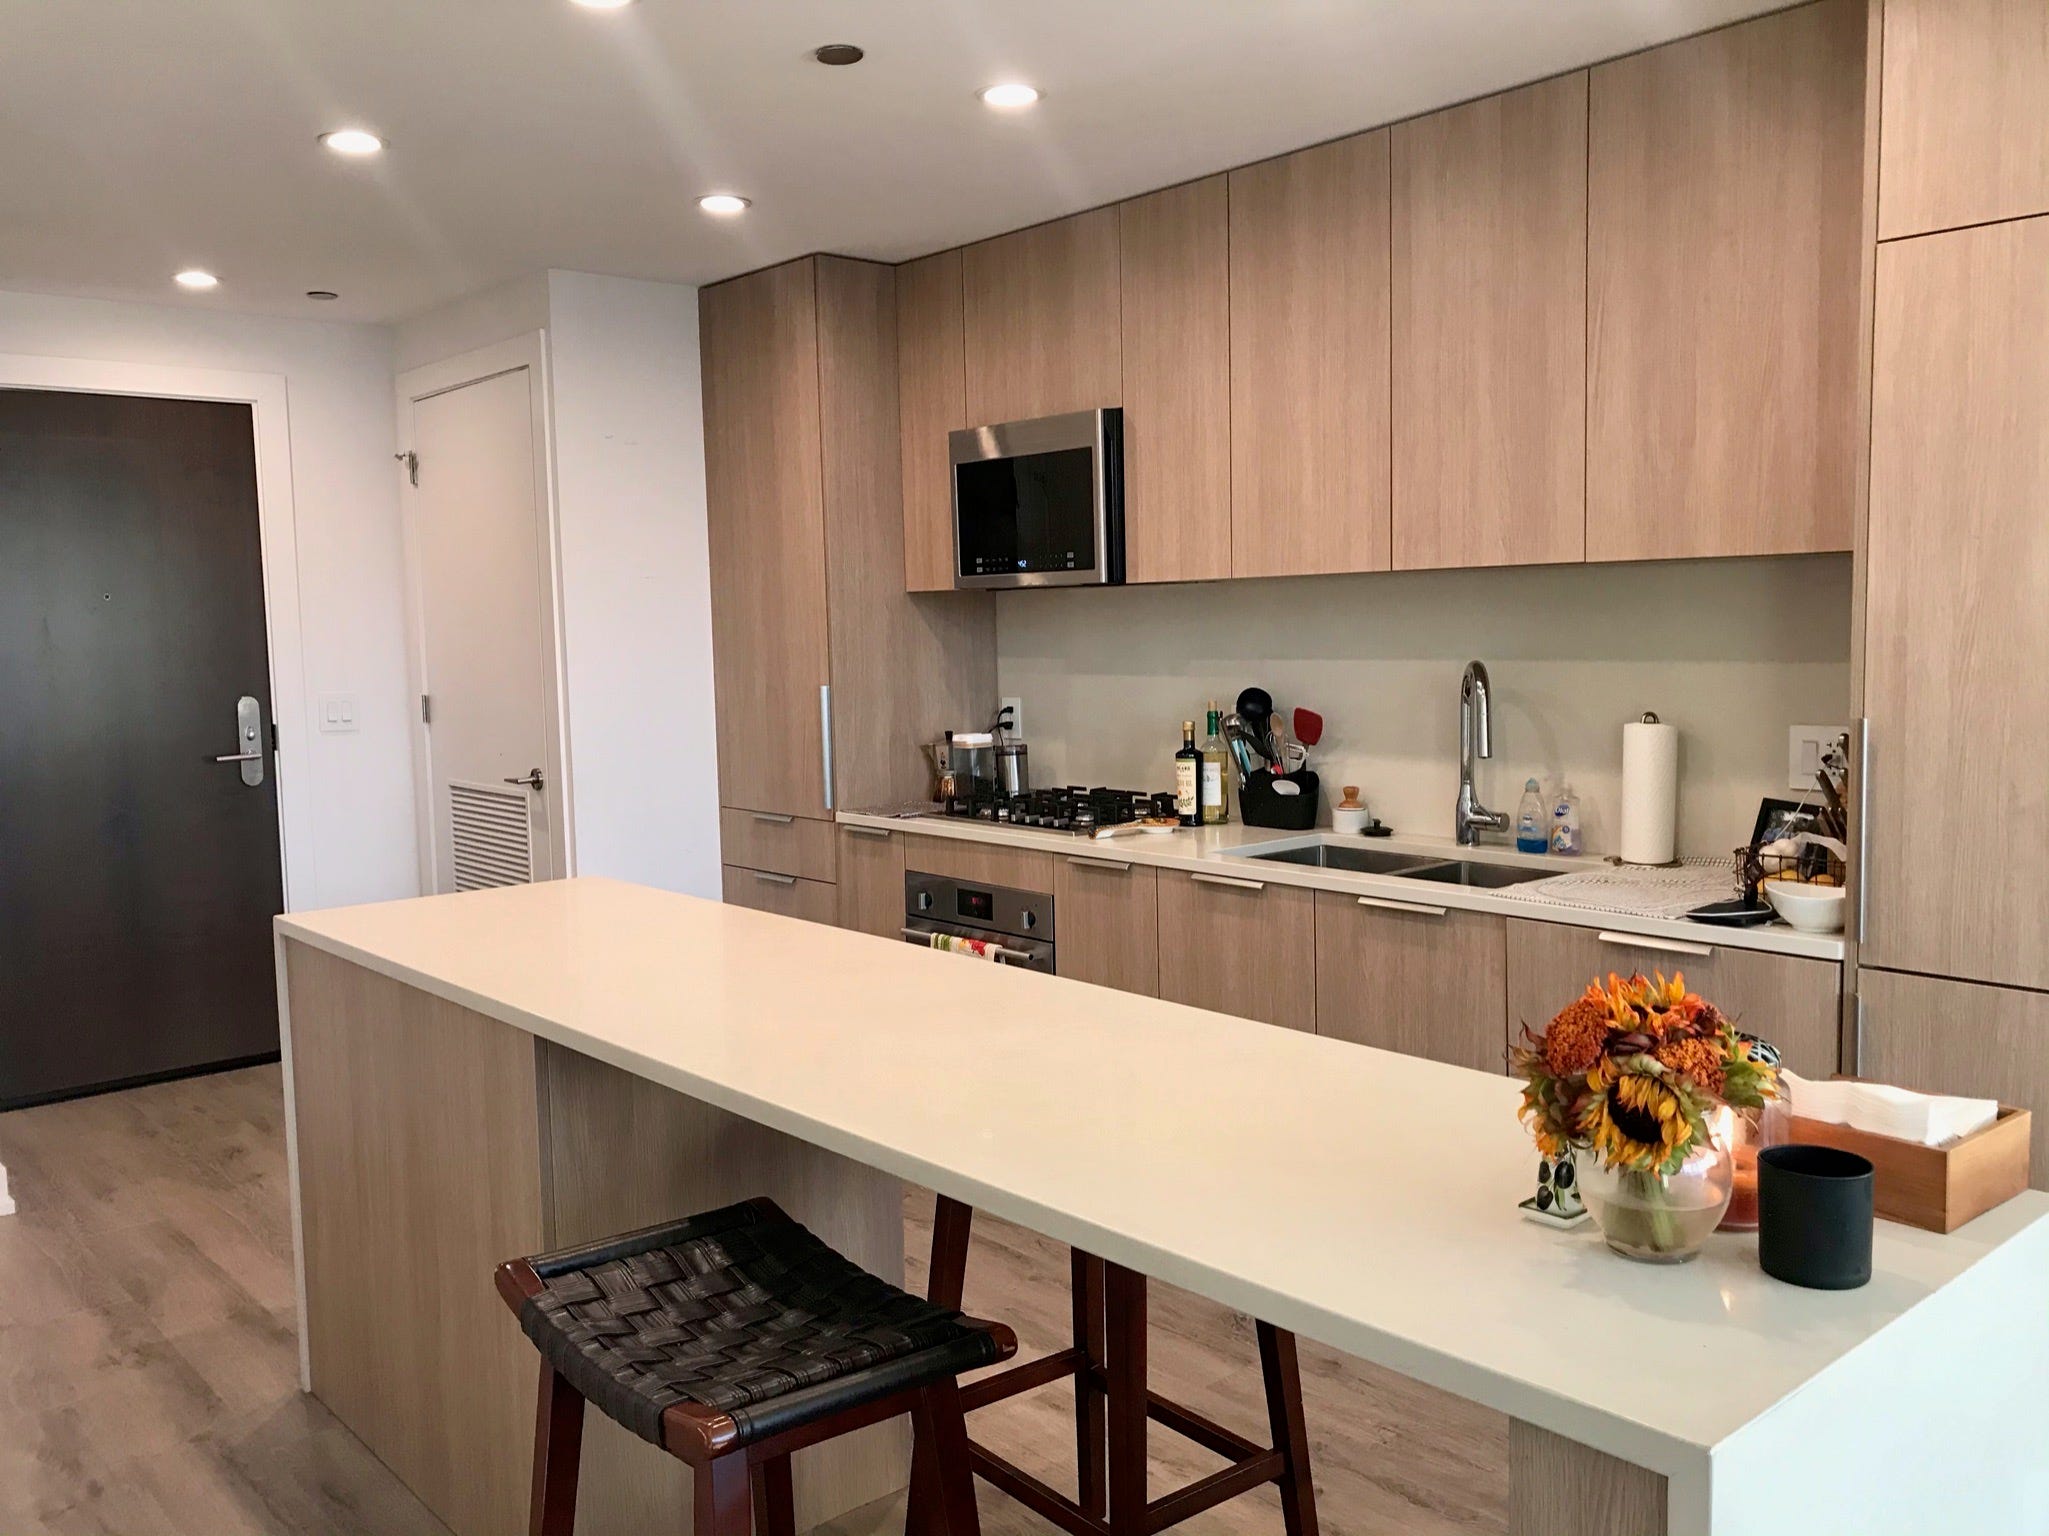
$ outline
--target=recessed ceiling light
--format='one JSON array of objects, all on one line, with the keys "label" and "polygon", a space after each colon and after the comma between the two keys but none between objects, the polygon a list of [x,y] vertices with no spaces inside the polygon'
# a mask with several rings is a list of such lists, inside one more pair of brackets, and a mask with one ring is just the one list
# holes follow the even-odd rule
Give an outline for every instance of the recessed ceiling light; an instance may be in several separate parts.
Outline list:
[{"label": "recessed ceiling light", "polygon": [[865,57],[864,50],[856,45],[845,43],[834,43],[819,47],[814,54],[815,59],[822,64],[833,66],[846,66],[858,63]]},{"label": "recessed ceiling light", "polygon": [[573,0],[573,3],[582,8],[597,10],[611,10],[622,9],[631,4],[634,0]]},{"label": "recessed ceiling light", "polygon": [[208,290],[217,286],[219,280],[213,273],[199,269],[187,269],[176,274],[174,280],[183,287],[194,290]]},{"label": "recessed ceiling light", "polygon": [[1019,82],[1004,82],[989,86],[979,93],[982,101],[990,107],[1003,110],[1015,110],[1033,105],[1041,98],[1041,92],[1033,86]]},{"label": "recessed ceiling light", "polygon": [[364,129],[351,127],[335,130],[321,135],[320,142],[331,151],[345,156],[356,157],[374,155],[384,148],[383,140],[379,136]]},{"label": "recessed ceiling light", "polygon": [[698,205],[702,211],[717,216],[728,217],[740,214],[751,205],[749,199],[729,193],[713,193],[698,198]]}]

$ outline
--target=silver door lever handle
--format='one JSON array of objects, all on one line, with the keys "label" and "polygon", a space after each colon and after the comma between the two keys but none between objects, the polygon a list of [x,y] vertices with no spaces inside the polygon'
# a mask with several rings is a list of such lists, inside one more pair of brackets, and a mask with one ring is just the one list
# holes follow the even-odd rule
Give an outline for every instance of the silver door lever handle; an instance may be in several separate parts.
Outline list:
[{"label": "silver door lever handle", "polygon": [[542,772],[538,767],[529,771],[528,775],[521,777],[506,777],[501,781],[510,785],[525,785],[537,791],[543,790],[544,782]]},{"label": "silver door lever handle", "polygon": [[233,754],[217,755],[211,759],[216,763],[236,763],[256,761],[261,760],[263,754],[259,752],[245,752]]}]

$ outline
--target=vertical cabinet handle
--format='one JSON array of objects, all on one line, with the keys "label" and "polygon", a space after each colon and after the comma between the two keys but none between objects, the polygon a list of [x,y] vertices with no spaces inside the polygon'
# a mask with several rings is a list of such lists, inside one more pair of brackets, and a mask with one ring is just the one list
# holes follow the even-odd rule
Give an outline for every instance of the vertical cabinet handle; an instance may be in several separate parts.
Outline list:
[{"label": "vertical cabinet handle", "polygon": [[833,734],[832,726],[831,687],[829,683],[820,685],[819,694],[823,795],[823,807],[829,811],[835,809],[834,794]]},{"label": "vertical cabinet handle", "polygon": [[1870,723],[1868,717],[1860,717],[1855,724],[1856,748],[1854,767],[1855,779],[1853,799],[1856,822],[1854,840],[1851,845],[1853,864],[1849,873],[1855,884],[1854,929],[1853,938],[1860,946],[1865,936],[1868,905],[1868,851],[1870,844],[1870,772],[1871,756]]}]

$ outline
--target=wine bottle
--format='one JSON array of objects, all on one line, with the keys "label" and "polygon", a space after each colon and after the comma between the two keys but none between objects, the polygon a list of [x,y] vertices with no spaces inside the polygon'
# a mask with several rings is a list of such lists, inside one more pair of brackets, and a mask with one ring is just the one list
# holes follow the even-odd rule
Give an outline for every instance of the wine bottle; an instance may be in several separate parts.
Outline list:
[{"label": "wine bottle", "polygon": [[1220,825],[1229,822],[1230,810],[1228,755],[1220,733],[1220,710],[1213,699],[1209,704],[1206,719],[1206,735],[1202,745],[1202,824],[1207,825]]},{"label": "wine bottle", "polygon": [[1183,745],[1175,757],[1175,803],[1180,826],[1199,827],[1202,823],[1201,779],[1202,775],[1202,755],[1195,744],[1193,721],[1183,721]]}]

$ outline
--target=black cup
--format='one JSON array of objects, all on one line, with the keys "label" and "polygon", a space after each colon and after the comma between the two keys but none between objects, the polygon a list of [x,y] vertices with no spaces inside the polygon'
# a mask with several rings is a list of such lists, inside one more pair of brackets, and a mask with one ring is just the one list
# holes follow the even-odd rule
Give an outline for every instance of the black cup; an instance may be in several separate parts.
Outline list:
[{"label": "black cup", "polygon": [[1874,1219],[1874,1169],[1870,1161],[1856,1154],[1827,1146],[1783,1145],[1764,1148],[1759,1155],[1759,1262],[1765,1272],[1787,1283],[1813,1289],[1844,1290],[1862,1287],[1871,1278]]}]

